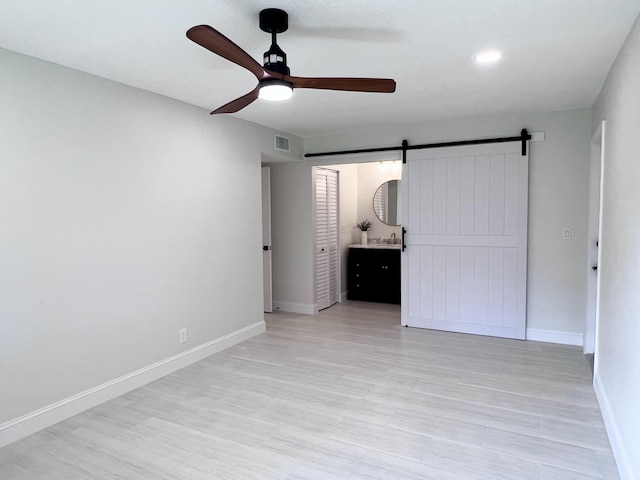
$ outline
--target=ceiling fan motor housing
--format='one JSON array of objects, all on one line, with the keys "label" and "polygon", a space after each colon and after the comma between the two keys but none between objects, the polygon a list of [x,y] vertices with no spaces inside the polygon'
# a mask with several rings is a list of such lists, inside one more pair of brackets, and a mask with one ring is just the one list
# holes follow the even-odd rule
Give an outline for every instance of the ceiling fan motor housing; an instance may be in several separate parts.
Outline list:
[{"label": "ceiling fan motor housing", "polygon": [[264,68],[273,71],[286,75],[290,75],[290,70],[287,66],[286,53],[277,45],[276,38],[276,34],[284,32],[288,29],[288,15],[285,11],[275,8],[269,8],[261,11],[259,15],[259,23],[260,29],[272,35],[272,44],[268,51],[264,53],[263,59],[264,63]]},{"label": "ceiling fan motor housing", "polygon": [[264,53],[264,68],[268,70],[274,71],[283,74],[288,75],[290,74],[290,70],[287,65],[286,55],[278,45],[274,43],[267,52]]}]

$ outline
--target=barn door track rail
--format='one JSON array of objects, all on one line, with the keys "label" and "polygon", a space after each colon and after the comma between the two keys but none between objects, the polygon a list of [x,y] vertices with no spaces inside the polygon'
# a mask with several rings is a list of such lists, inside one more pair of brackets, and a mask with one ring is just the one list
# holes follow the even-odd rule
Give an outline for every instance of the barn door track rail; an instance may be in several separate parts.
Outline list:
[{"label": "barn door track rail", "polygon": [[314,153],[307,153],[303,156],[308,157],[314,157],[342,155],[391,151],[402,151],[402,155],[403,163],[406,163],[406,154],[408,150],[415,150],[433,148],[485,144],[513,142],[522,142],[522,156],[527,155],[527,141],[532,138],[526,129],[522,129],[519,136],[456,141],[425,144],[409,145],[408,140],[403,140],[401,146],[397,146],[370,148],[350,150],[335,151]]}]

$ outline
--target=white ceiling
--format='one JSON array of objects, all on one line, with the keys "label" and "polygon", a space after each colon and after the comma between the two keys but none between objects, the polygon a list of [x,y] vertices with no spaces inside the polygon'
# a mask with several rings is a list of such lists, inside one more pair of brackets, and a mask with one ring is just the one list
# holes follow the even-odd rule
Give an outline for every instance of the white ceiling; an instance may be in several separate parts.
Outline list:
[{"label": "white ceiling", "polygon": [[[278,43],[287,54],[292,76],[342,76],[395,78],[398,89],[393,95],[297,89],[291,101],[276,104],[258,100],[233,116],[303,136],[308,136],[448,118],[511,112],[538,112],[591,106],[640,9],[639,0],[257,0],[4,0],[0,8],[0,47],[19,52],[210,109],[214,109],[252,90],[257,82],[252,74],[208,51],[184,37],[188,27],[205,23],[222,32],[261,63],[262,53],[268,49],[271,37],[258,28],[258,13],[262,8],[277,7],[289,12],[289,30],[278,36]],[[499,64],[482,68],[474,64],[473,55],[484,48],[500,48],[504,57]]]}]

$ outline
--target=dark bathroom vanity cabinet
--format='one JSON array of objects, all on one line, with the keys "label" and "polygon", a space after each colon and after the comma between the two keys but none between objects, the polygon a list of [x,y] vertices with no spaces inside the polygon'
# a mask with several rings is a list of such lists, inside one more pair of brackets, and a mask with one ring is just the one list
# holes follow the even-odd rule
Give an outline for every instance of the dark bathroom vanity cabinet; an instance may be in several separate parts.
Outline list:
[{"label": "dark bathroom vanity cabinet", "polygon": [[353,245],[349,247],[348,266],[348,299],[383,303],[400,304],[401,291],[400,286],[400,249],[391,245],[387,247],[381,245],[374,247],[362,245]]}]

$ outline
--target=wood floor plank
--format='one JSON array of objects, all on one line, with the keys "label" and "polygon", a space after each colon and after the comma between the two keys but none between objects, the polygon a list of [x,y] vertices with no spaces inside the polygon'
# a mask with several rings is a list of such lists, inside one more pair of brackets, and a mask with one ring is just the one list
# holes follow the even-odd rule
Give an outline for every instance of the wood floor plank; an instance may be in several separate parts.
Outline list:
[{"label": "wood floor plank", "polygon": [[513,456],[542,464],[554,466],[581,473],[603,475],[597,457],[592,449],[547,439],[494,429],[488,429],[483,445],[486,449],[509,454]]}]

